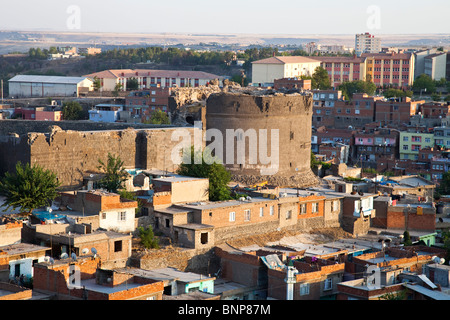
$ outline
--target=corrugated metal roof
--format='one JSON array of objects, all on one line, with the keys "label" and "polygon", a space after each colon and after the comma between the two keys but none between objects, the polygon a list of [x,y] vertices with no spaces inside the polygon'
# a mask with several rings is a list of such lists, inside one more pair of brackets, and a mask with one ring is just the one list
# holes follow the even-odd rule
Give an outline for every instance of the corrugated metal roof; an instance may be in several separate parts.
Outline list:
[{"label": "corrugated metal roof", "polygon": [[72,77],[56,76],[52,76],[30,75],[17,75],[9,80],[9,82],[20,82],[43,83],[47,83],[70,84],[77,84],[82,81],[88,78],[84,77]]}]

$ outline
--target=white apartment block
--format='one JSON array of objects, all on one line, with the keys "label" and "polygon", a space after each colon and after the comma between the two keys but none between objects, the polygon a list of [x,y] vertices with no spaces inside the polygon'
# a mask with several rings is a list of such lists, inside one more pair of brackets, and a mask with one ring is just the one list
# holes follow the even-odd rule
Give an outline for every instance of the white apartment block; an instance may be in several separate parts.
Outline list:
[{"label": "white apartment block", "polygon": [[365,33],[361,34],[356,34],[355,39],[355,52],[357,56],[359,56],[363,53],[377,53],[381,52],[381,39],[374,36],[368,33]]}]

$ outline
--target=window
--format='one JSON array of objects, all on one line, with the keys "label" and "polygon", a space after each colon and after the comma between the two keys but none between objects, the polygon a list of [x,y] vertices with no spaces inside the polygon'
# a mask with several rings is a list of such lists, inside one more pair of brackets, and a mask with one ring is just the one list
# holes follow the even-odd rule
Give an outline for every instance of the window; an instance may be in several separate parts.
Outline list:
[{"label": "window", "polygon": [[245,211],[244,209],[244,221],[250,221],[251,217],[251,211],[250,209],[246,209]]},{"label": "window", "polygon": [[327,278],[324,282],[324,291],[327,290],[332,290],[333,287],[332,280],[331,278]]},{"label": "window", "polygon": [[106,219],[106,212],[102,212],[102,219]]},{"label": "window", "polygon": [[332,204],[332,211],[337,211],[339,208],[339,202],[338,200],[334,200]]},{"label": "window", "polygon": [[126,219],[126,212],[119,212],[118,215],[118,220],[121,221],[125,221]]},{"label": "window", "polygon": [[270,215],[273,216],[274,214],[274,206],[271,206],[270,209]]},{"label": "window", "polygon": [[300,207],[300,214],[306,214],[306,204],[301,204]]},{"label": "window", "polygon": [[231,222],[235,221],[235,212],[230,212],[229,215],[229,221]]},{"label": "window", "polygon": [[288,210],[286,213],[286,217],[287,221],[289,219],[291,219],[292,215],[292,210]]},{"label": "window", "polygon": [[114,252],[121,252],[122,250],[122,241],[120,240],[116,241],[114,243]]},{"label": "window", "polygon": [[318,213],[318,203],[312,203],[312,213]]},{"label": "window", "polygon": [[263,217],[264,208],[262,207],[260,207],[260,215],[259,213],[260,217]]},{"label": "window", "polygon": [[305,295],[309,295],[309,284],[307,283],[303,284],[301,284],[300,287],[300,294],[301,296]]},{"label": "window", "polygon": [[408,136],[404,136],[403,139],[403,141],[408,141],[409,139],[409,137]]}]

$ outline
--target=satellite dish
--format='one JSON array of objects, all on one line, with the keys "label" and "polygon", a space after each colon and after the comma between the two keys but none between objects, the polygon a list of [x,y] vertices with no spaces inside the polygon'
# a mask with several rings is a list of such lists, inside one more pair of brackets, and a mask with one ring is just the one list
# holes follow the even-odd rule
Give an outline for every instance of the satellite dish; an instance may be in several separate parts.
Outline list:
[{"label": "satellite dish", "polygon": [[66,253],[62,253],[64,254],[61,254],[60,258],[63,259],[64,259],[68,258],[68,254]]},{"label": "satellite dish", "polygon": [[52,258],[51,257],[49,262],[52,264],[54,264],[54,259]]},{"label": "satellite dish", "polygon": [[85,248],[82,250],[82,254],[88,254],[89,253],[89,249],[87,248]]},{"label": "satellite dish", "polygon": [[95,247],[93,247],[92,246],[91,251],[94,255],[94,258],[97,254],[97,251]]},{"label": "satellite dish", "polygon": [[71,257],[73,260],[77,260],[77,257],[75,253],[73,253],[72,252]]},{"label": "satellite dish", "polygon": [[445,259],[443,258],[440,259],[440,264],[444,264],[445,263]]},{"label": "satellite dish", "polygon": [[49,262],[50,261],[50,257],[49,256],[45,256],[44,259],[45,262]]}]

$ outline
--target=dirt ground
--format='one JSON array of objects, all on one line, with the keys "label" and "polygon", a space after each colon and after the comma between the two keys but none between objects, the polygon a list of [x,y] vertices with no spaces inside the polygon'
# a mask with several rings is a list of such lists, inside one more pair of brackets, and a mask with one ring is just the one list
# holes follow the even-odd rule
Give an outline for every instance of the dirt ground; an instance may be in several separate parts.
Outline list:
[{"label": "dirt ground", "polygon": [[[253,246],[271,246],[269,245],[296,243],[317,244],[329,242],[338,239],[354,237],[340,228],[327,228],[309,232],[289,231],[278,231],[231,240],[226,242],[232,246],[238,248]],[[160,238],[161,249],[157,250],[151,249],[147,250],[142,247],[138,238],[133,238],[133,251],[135,256],[144,256],[147,258],[159,258],[178,252],[183,249],[172,245],[167,238]]]}]

